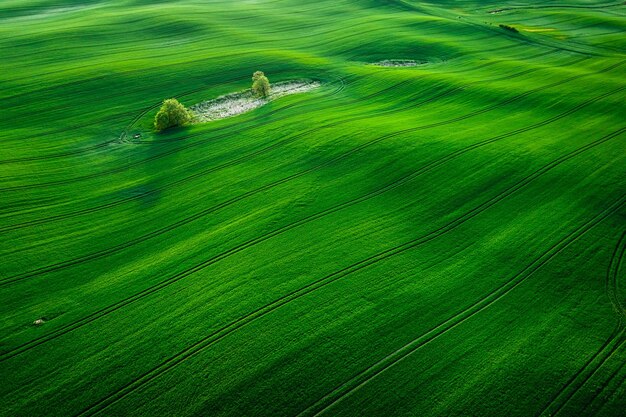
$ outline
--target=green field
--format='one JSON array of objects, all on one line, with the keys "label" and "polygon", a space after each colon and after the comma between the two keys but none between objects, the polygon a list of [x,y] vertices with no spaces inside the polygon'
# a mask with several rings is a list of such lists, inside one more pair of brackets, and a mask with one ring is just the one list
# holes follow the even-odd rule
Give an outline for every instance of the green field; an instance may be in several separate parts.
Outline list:
[{"label": "green field", "polygon": [[[538,1],[288,0],[3,0],[0,4],[0,93],[2,104],[0,164],[0,416],[521,416],[626,416],[626,72],[626,6],[623,1],[561,0]],[[188,106],[249,88],[255,70],[263,70],[272,83],[305,79],[322,83],[313,91],[285,96],[240,116],[155,133],[152,120],[164,99],[174,97]],[[417,61],[412,67],[383,67],[371,64],[390,59]]]}]

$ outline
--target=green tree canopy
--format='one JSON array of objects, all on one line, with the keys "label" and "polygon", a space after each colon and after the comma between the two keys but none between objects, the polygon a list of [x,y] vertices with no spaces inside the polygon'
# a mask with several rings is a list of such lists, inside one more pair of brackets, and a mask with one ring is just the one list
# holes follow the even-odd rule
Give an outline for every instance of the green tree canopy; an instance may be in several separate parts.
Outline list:
[{"label": "green tree canopy", "polygon": [[252,77],[253,82],[252,89],[254,94],[260,97],[268,97],[270,93],[270,84],[268,79],[262,71],[255,71]]},{"label": "green tree canopy", "polygon": [[156,130],[161,131],[171,127],[182,126],[190,122],[192,118],[192,113],[181,104],[177,99],[173,98],[164,100],[163,104],[155,117],[155,126]]}]

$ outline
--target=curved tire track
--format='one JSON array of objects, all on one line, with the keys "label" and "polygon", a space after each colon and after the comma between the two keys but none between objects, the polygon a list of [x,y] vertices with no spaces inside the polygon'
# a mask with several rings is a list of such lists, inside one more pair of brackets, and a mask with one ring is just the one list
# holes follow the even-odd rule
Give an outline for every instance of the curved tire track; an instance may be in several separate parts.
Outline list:
[{"label": "curved tire track", "polygon": [[[455,229],[527,185],[552,169],[582,153],[614,138],[626,131],[626,127],[623,128],[567,154],[551,162],[485,202],[459,217],[422,236],[376,254],[317,280],[274,301],[234,321],[169,358],[151,370],[136,378],[119,389],[81,411],[77,416],[89,416],[97,414],[137,389],[158,377],[184,361],[197,354],[237,330],[288,303],[326,286],[344,277],[413,248],[420,246]],[[427,333],[427,335],[460,317],[455,323],[428,340],[432,340],[460,324],[498,300],[518,286],[529,276],[559,253],[567,246],[585,233],[602,220],[618,210],[624,203],[624,194],[615,203],[552,247],[535,262],[485,297]],[[394,360],[386,369],[417,349],[414,344],[425,337],[424,335],[395,352],[403,352],[412,346],[411,351],[399,359]],[[533,272],[520,279],[523,273],[529,270]],[[381,370],[369,379],[383,371]],[[367,369],[373,369],[374,365]]]},{"label": "curved tire track", "polygon": [[[618,317],[618,322],[612,333],[597,352],[589,358],[586,362],[556,393],[550,400],[535,416],[556,416],[571,399],[611,357],[615,353],[619,350],[626,340],[624,338],[625,331],[624,326],[624,322],[626,318],[626,312],[618,295],[618,277],[626,245],[626,232],[622,234],[612,254],[606,275],[606,284],[605,284],[607,295]],[[612,377],[602,386],[606,386]],[[582,378],[581,382],[575,383],[580,378]],[[597,396],[597,393],[587,405]]]},{"label": "curved tire track", "polygon": [[619,199],[602,212],[552,246],[519,273],[502,285],[479,300],[468,308],[463,310],[387,356],[360,372],[348,381],[337,387],[308,408],[301,412],[298,416],[317,416],[322,414],[387,370],[401,362],[422,347],[460,325],[495,303],[511,292],[565,249],[606,218],[615,213],[624,205],[624,194]]},{"label": "curved tire track", "polygon": [[[380,142],[397,136],[455,123],[488,112],[519,100],[531,94],[551,88],[591,74],[591,73],[570,77],[554,83],[534,89],[507,99],[503,101],[466,114],[442,121],[406,129],[381,136],[354,148],[338,156],[320,164],[234,197],[219,204],[187,217],[162,228],[153,231],[112,247],[66,261],[60,262],[6,278],[0,281],[0,287],[8,284],[21,281],[25,279],[69,267],[115,253],[141,242],[146,241],[194,221],[218,210],[249,197],[313,172],[347,157],[361,150]],[[597,72],[602,73],[618,67],[626,62],[626,60],[611,65]],[[621,87],[613,92],[621,91],[625,87]]]},{"label": "curved tire track", "polygon": [[[156,193],[185,183],[191,180],[205,175],[246,161],[248,157],[238,157],[233,161],[201,171],[152,190],[118,200],[96,206],[75,211],[0,227],[0,233],[32,226],[44,224],[49,222],[72,218],[120,205],[128,202],[137,201]],[[488,81],[497,81],[501,79],[510,79],[546,68],[532,68],[515,74],[499,78],[472,83],[442,91],[431,97],[416,103],[411,103],[399,109],[388,110],[377,113],[377,115],[392,113],[427,104],[446,97],[471,85]],[[295,138],[276,143],[281,146],[290,143],[294,140],[311,132],[368,118],[370,115],[364,115],[333,122],[297,134]],[[366,100],[376,97],[412,82],[413,80],[407,79],[363,98],[360,100]],[[256,156],[276,148],[276,144],[247,155]],[[345,88],[344,80],[338,79],[339,86],[332,94],[336,94]],[[301,105],[308,100],[301,101],[270,112],[273,113],[297,105]],[[226,135],[211,137],[212,140],[230,136],[238,131],[230,132]],[[131,123],[122,135],[126,135],[132,129],[133,123]],[[588,58],[574,60],[570,65],[578,63]],[[160,104],[145,109],[142,114],[146,113]],[[134,119],[141,119],[141,114]]]},{"label": "curved tire track", "polygon": [[483,146],[523,133],[542,127],[572,114],[581,108],[591,103],[603,99],[604,94],[579,105],[561,114],[533,125],[518,129],[477,143],[463,148],[437,159],[416,170],[378,189],[364,195],[333,206],[247,241],[210,258],[158,283],[113,304],[57,329],[52,332],[32,340],[10,350],[0,354],[0,362],[4,361],[86,325],[117,310],[152,294],[190,275],[248,248],[295,228],[319,219],[336,212],[368,200],[400,186],[405,183],[466,153]]},{"label": "curved tire track", "polygon": [[[28,189],[32,189],[55,186],[65,185],[114,174],[127,170],[134,167],[171,154],[176,150],[167,152],[124,165],[118,167],[92,174],[61,180],[52,181],[34,184],[27,184],[9,187],[0,188],[0,192],[5,192],[18,191]],[[179,151],[188,147],[197,146],[203,142],[198,142],[177,149]],[[185,139],[196,136],[206,134],[206,132],[199,132],[185,138]],[[580,75],[581,77],[597,74],[596,71],[592,73],[584,74]],[[493,50],[504,49],[510,49],[510,45],[504,47],[496,48]],[[179,141],[183,138],[177,138],[176,141]]]}]

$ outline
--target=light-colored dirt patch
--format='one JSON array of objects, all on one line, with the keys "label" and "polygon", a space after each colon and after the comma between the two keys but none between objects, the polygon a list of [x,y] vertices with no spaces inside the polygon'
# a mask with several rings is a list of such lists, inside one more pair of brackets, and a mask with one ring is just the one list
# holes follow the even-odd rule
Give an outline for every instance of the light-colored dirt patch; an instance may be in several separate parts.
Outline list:
[{"label": "light-colored dirt patch", "polygon": [[402,59],[390,59],[381,61],[369,64],[373,66],[384,67],[414,67],[427,64],[427,62],[423,61],[410,60]]},{"label": "light-colored dirt patch", "polygon": [[229,94],[191,106],[190,109],[194,114],[194,123],[203,123],[236,116],[253,110],[281,97],[293,94],[302,93],[310,91],[321,86],[322,84],[316,81],[302,80],[277,83],[272,85],[269,97],[265,98],[261,98],[254,96],[250,90]]}]

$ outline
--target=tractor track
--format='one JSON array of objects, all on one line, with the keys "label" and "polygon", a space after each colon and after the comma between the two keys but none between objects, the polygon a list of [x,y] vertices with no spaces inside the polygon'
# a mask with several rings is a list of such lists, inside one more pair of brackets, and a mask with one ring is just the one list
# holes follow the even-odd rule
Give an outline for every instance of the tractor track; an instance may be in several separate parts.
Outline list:
[{"label": "tractor track", "polygon": [[[178,147],[156,155],[141,160],[104,171],[80,177],[75,177],[68,180],[58,180],[47,183],[33,184],[0,189],[0,192],[22,189],[32,189],[55,185],[61,185],[79,182],[84,180],[108,176],[109,175],[119,173],[151,161],[191,148],[201,145],[205,142],[231,136],[232,134],[237,133],[238,129],[233,132],[229,132],[217,137],[212,136],[203,141],[198,141]],[[293,103],[272,111],[273,113],[303,104],[302,102]],[[159,106],[160,102],[142,110],[142,115]],[[190,135],[188,135],[185,139],[197,136],[205,135],[210,132],[205,131]],[[118,142],[124,138],[126,134],[122,133],[120,137],[107,143],[108,144]],[[276,120],[263,122],[265,123],[255,125],[255,127],[262,126],[276,121]],[[339,89],[335,89],[329,96],[336,94]],[[197,90],[189,92],[191,94],[203,90],[202,88]],[[313,99],[308,99],[304,101],[310,101]],[[226,126],[225,129],[232,126]],[[178,141],[182,140],[180,137]]]},{"label": "tractor track", "polygon": [[[157,159],[167,154],[179,151],[180,148],[150,157],[139,161],[101,172],[63,180],[59,180],[34,184],[30,184],[0,188],[0,192],[8,192],[49,187],[52,186],[66,185],[75,183],[90,179],[102,177],[127,170],[128,169],[152,160]],[[601,70],[569,77],[557,82],[531,90],[525,93],[508,98],[496,104],[489,106],[477,111],[440,123],[451,123],[481,114],[511,103],[525,97],[530,94],[538,92],[578,79],[607,72],[612,70],[622,65],[625,61],[623,60]],[[435,127],[442,124],[434,123],[428,126]],[[195,145],[191,143],[189,146]]]},{"label": "tractor track", "polygon": [[602,221],[619,210],[625,203],[624,194],[620,198],[599,214],[549,248],[548,250],[521,271],[499,287],[468,307],[380,360],[357,374],[348,381],[338,386],[312,405],[298,414],[298,417],[305,416],[319,416],[387,370],[401,362],[422,347],[450,331],[489,307],[515,289],[565,249]]},{"label": "tractor track", "polygon": [[[625,331],[624,327],[626,316],[626,311],[619,298],[618,281],[621,264],[626,246],[626,232],[622,234],[612,254],[606,274],[605,285],[607,296],[618,318],[618,322],[612,333],[596,353],[589,358],[585,363],[552,397],[548,402],[535,416],[556,416],[571,399],[623,345],[626,341],[624,337]],[[611,381],[612,377],[601,387],[603,388]],[[585,409],[593,400],[597,394],[587,403]],[[582,375],[582,379],[580,383],[575,383]]]},{"label": "tractor track", "polygon": [[[625,2],[584,5],[503,5],[503,19],[527,16],[549,28],[562,17],[581,26],[548,34],[503,31],[481,18],[487,6],[459,4],[452,9],[397,0],[310,4],[293,14],[281,0],[230,10],[228,0],[218,0],[210,6],[169,4],[169,15],[150,3],[98,13],[76,13],[46,6],[12,7],[0,21],[20,27],[19,16],[42,12],[0,43],[11,50],[10,77],[5,89],[18,125],[7,133],[0,190],[8,204],[0,208],[0,234],[9,245],[3,251],[6,275],[0,273],[0,290],[22,310],[8,318],[0,363],[19,371],[6,389],[7,413],[45,413],[50,404],[60,403],[61,414],[82,417],[159,409],[188,391],[200,402],[179,405],[179,411],[210,412],[225,396],[235,400],[235,410],[258,410],[264,405],[237,401],[237,389],[246,387],[246,375],[271,373],[271,365],[288,366],[288,375],[316,365],[297,363],[298,349],[281,354],[261,343],[233,350],[241,340],[260,331],[280,336],[291,313],[328,303],[340,305],[336,292],[380,277],[389,288],[401,288],[407,271],[387,271],[391,264],[427,269],[473,255],[465,236],[496,223],[507,235],[489,234],[496,246],[516,237],[515,230],[532,230],[523,220],[543,221],[540,214],[554,209],[542,227],[550,233],[541,245],[525,249],[520,262],[500,271],[485,285],[427,323],[417,323],[400,339],[383,332],[388,341],[322,384],[312,396],[297,395],[291,411],[299,417],[340,414],[364,403],[363,412],[379,412],[427,379],[422,375],[381,404],[370,401],[418,362],[503,309],[540,293],[555,268],[567,261],[600,232],[609,231],[593,276],[604,321],[592,327],[601,331],[575,350],[578,359],[560,375],[545,368],[552,380],[530,405],[511,390],[513,403],[501,406],[541,417],[616,410],[626,376],[626,302],[619,290],[626,236],[621,220],[626,212],[626,190],[619,190],[619,153],[626,129],[615,110],[626,89],[620,79],[626,60],[618,47],[607,42],[598,25],[617,26]],[[302,68],[324,84],[316,93],[278,103],[240,120],[154,135],[148,132],[159,89],[195,88],[175,96],[189,102],[231,87],[218,84],[217,74],[232,77],[253,58],[250,47],[260,59],[253,64],[275,76]],[[307,262],[306,239],[319,235],[325,240],[342,229],[346,232],[337,248],[319,246],[340,258],[316,271],[305,268],[268,296],[246,299],[248,291],[271,286],[269,282],[228,283],[229,298],[242,303],[234,310],[214,317],[199,310],[230,280],[226,275],[204,282],[217,271],[263,253],[298,237],[293,262]],[[423,55],[433,65],[391,75],[356,67],[387,51]],[[236,378],[210,382],[210,374],[196,384],[177,384],[200,368],[227,374],[246,361],[259,365]],[[385,176],[333,196],[333,189],[352,185],[363,172],[349,171],[373,160]],[[151,342],[178,335],[183,338],[158,350],[130,346],[130,358],[144,358],[129,368],[128,353],[112,351],[130,341]],[[199,289],[207,292],[167,320],[150,314]],[[424,196],[426,207],[375,217],[393,195],[402,207]],[[283,343],[300,339],[333,318],[317,313]],[[221,178],[221,187],[194,204],[180,197]],[[367,234],[366,222],[383,239],[342,257]],[[340,354],[345,347],[331,339],[348,327],[340,326],[321,338]],[[561,194],[558,188],[589,172],[588,182]],[[438,200],[420,185],[435,187],[448,207],[429,210]],[[122,372],[103,380],[91,371],[99,365]],[[35,49],[48,46],[67,59],[36,54]],[[376,297],[363,293],[357,304],[376,307]],[[484,379],[485,375],[458,374],[452,365],[450,378]],[[112,30],[125,24],[137,45]],[[269,223],[252,226],[246,219],[260,218],[271,212]],[[122,289],[104,276],[126,274]],[[140,223],[118,215],[142,210]],[[465,90],[468,86],[525,76],[511,83],[504,81]],[[290,149],[315,146],[297,159]],[[602,283],[617,318],[617,326],[602,293]],[[259,22],[258,33],[235,30]],[[99,43],[81,46],[80,32]],[[270,275],[290,271],[276,264],[268,269]],[[71,348],[80,339],[93,354]],[[510,230],[497,222],[501,213],[507,213]],[[347,14],[341,28],[328,17]],[[264,176],[246,172],[246,167],[257,167]],[[20,56],[32,59],[28,68],[19,63]],[[47,351],[58,363],[42,360]],[[155,65],[141,78],[145,63]],[[116,82],[119,95],[105,87]],[[397,143],[409,150],[395,155]],[[141,82],[153,78],[150,92]],[[206,390],[207,382],[225,385]],[[216,27],[203,27],[211,16]],[[197,244],[214,239],[201,251]],[[114,269],[103,276],[102,264]],[[252,394],[271,392],[270,385]],[[174,255],[192,249],[181,260]],[[460,359],[472,361],[460,348]],[[263,18],[276,4],[276,14]],[[291,199],[292,188],[303,196]],[[441,134],[434,143],[420,143]],[[417,224],[402,224],[406,216]],[[350,104],[370,99],[364,106]]]},{"label": "tractor track", "polygon": [[[153,231],[128,241],[103,250],[69,260],[50,265],[2,279],[0,283],[0,287],[35,276],[65,268],[114,253],[172,230],[182,225],[187,224],[204,216],[243,199],[300,177],[310,172],[316,171],[322,168],[368,147],[387,139],[406,134],[446,125],[467,119],[474,116],[485,113],[520,99],[533,93],[553,87],[584,76],[580,75],[561,80],[552,84],[534,89],[507,99],[502,102],[447,120],[410,128],[395,132],[373,139],[321,164],[288,176],[250,191],[243,193],[228,200],[164,227]],[[622,61],[605,68],[602,72],[608,71],[621,65],[626,61]],[[615,92],[620,91],[624,88],[618,88]]]},{"label": "tractor track", "polygon": [[[12,158],[13,159],[0,160],[0,165],[5,164],[50,160],[59,158],[79,156],[94,151],[101,149],[125,139],[129,131],[145,114],[161,105],[161,102],[147,106],[135,116],[123,131],[119,138],[113,139],[91,146],[71,151],[66,151],[48,155]],[[471,68],[472,71],[505,62],[514,62],[522,58],[513,58],[511,59],[494,61]],[[154,144],[168,142],[174,142],[186,139],[186,137],[166,140],[156,140],[147,142],[141,141],[134,141],[133,144]],[[175,97],[182,97],[202,91],[210,88],[210,86],[204,86],[175,95]],[[554,49],[549,51],[530,56],[524,58],[529,59],[536,58],[558,52],[558,50]],[[73,85],[84,83],[84,80],[74,82],[66,83],[58,87],[66,88]],[[76,127],[75,126],[54,131],[54,134],[73,131]],[[244,78],[239,77],[235,77],[225,82],[231,81],[234,82]],[[468,70],[460,70],[458,71],[451,71],[446,73],[466,72]],[[492,50],[487,50],[484,52],[489,52],[502,49],[504,48],[499,47]],[[524,44],[506,48],[508,49],[525,46]],[[103,78],[103,76],[88,80],[92,81]],[[462,54],[457,54],[447,58],[451,59]],[[287,71],[279,71],[274,74],[280,74]],[[231,127],[227,125],[224,129]],[[308,99],[303,102],[308,102]]]},{"label": "tractor track", "polygon": [[[586,412],[600,396],[602,394],[606,391],[609,386],[618,376],[626,367],[626,361],[623,361],[622,363],[599,388],[595,392],[590,400],[588,400],[581,410],[581,415],[596,415],[599,410],[604,404],[600,405],[599,409],[592,411]],[[623,385],[626,380],[626,375],[624,375],[619,382],[617,382],[615,386],[615,390],[619,389]],[[613,393],[605,394],[605,397],[613,395],[615,391]]]},{"label": "tractor track", "polygon": [[[485,140],[461,149],[437,159],[410,173],[378,189],[359,197],[349,200],[303,218],[240,244],[224,252],[218,254],[143,290],[78,320],[68,324],[52,332],[30,341],[0,355],[0,362],[25,352],[33,348],[77,329],[122,307],[135,302],[164,288],[188,276],[235,254],[287,231],[375,197],[396,188],[409,181],[439,166],[472,150],[546,125],[571,114],[590,103],[586,102],[566,112],[545,121]],[[594,102],[605,97],[601,96],[595,98]]]},{"label": "tractor track", "polygon": [[[117,142],[124,137],[126,132],[136,124],[147,112],[160,106],[161,101],[147,107],[134,117],[130,124],[125,128],[120,138],[107,141],[96,145],[73,151],[68,151],[55,154],[30,157],[23,157],[4,160],[0,160],[0,164],[18,163],[22,162],[35,161],[50,159],[54,159],[67,156],[75,156],[95,150]],[[210,88],[210,86],[204,86],[175,95],[175,97],[181,97],[202,91]],[[162,141],[157,140],[148,142],[138,142],[144,144],[153,144],[167,142],[173,142],[186,138],[180,138]],[[86,81],[83,80],[62,84],[58,87],[66,88],[76,84],[81,84]],[[495,61],[486,65],[480,66],[482,67],[502,62],[513,62],[517,59],[514,58],[509,60]],[[71,132],[75,127],[71,127],[55,131],[55,133]],[[236,77],[228,81],[237,81],[244,78],[240,77]],[[488,50],[484,52],[489,52],[502,49],[502,47]],[[92,81],[103,78],[103,75],[89,80]],[[539,57],[548,53],[540,53],[533,57]],[[280,74],[290,71],[279,71],[273,73]],[[453,56],[459,56],[463,54],[458,54]],[[31,92],[21,94],[29,94]],[[506,47],[509,49],[512,47]]]},{"label": "tractor track", "polygon": [[[571,399],[587,382],[619,349],[625,343],[624,335],[625,333],[622,322],[620,325],[614,329],[610,336],[604,343],[598,351],[594,353],[578,371],[563,385],[546,405],[539,411],[534,416],[556,416]],[[577,380],[582,377],[581,382],[575,384]]]},{"label": "tractor track", "polygon": [[[348,35],[336,38],[331,42],[344,42],[348,39],[378,31],[388,30],[390,28],[384,27],[377,27],[358,32],[354,31]],[[45,76],[62,74],[69,71],[82,70],[102,66],[102,62],[98,64],[86,64],[54,71],[47,72]],[[312,37],[317,38],[322,35],[326,35],[334,32],[345,31],[347,27],[342,27],[320,33],[303,35],[292,39],[299,40]],[[250,51],[246,52],[239,52],[219,57],[225,59],[252,55],[258,53],[258,51]],[[199,54],[206,55],[207,48],[203,47],[199,47],[194,49],[187,49],[184,53],[191,56]],[[275,44],[277,40],[262,40],[247,42],[245,46],[257,46],[261,44]],[[192,62],[197,63],[216,59],[216,55],[199,60],[178,62],[174,65],[184,65]],[[6,80],[4,81],[8,83],[18,83],[27,80],[33,80],[36,76],[30,76]],[[172,53],[164,53],[166,54],[153,55],[149,58],[154,59],[171,57]],[[145,51],[153,50],[158,51],[162,50],[160,44],[152,47],[145,47],[140,50]],[[145,57],[135,58],[125,60],[125,63],[145,61]],[[129,71],[122,71],[117,74],[140,73],[144,70],[131,70]],[[472,41],[478,41],[490,38],[496,36],[488,36],[480,38],[472,39]],[[173,64],[169,64],[151,68],[165,68]],[[383,22],[391,19],[387,18],[377,19],[377,21]],[[219,51],[220,47],[216,47],[215,50]],[[36,77],[41,78],[42,74]]]},{"label": "tractor track", "polygon": [[[91,405],[76,415],[78,417],[95,415],[176,366],[206,349],[235,331],[288,303],[326,286],[339,279],[432,240],[456,228],[510,195],[541,175],[569,159],[614,137],[626,130],[626,126],[618,131],[604,137],[548,164],[541,169],[457,219],[421,237],[376,254],[298,289],[234,321],[191,345],[102,399]],[[544,254],[518,274],[474,304],[403,347],[395,352],[404,352],[411,346],[411,350],[359,384],[360,386],[409,355],[420,347],[445,333],[491,305],[518,286],[533,273],[598,223],[621,208],[624,203],[624,194],[619,199],[598,215],[551,247]],[[414,344],[456,318],[462,318],[415,348]],[[378,364],[393,356],[394,352],[359,375],[373,368]],[[525,276],[521,276],[527,270],[532,271]],[[336,403],[344,394],[332,403]],[[347,383],[340,387],[345,388]]]},{"label": "tractor track", "polygon": [[[38,156],[29,156],[10,159],[0,160],[0,165],[6,164],[57,159],[69,156],[79,156],[108,146],[112,144],[123,142],[134,127],[147,113],[159,107],[163,103],[161,101],[147,105],[139,112],[132,112],[133,116],[131,120],[122,131],[119,137],[91,146],[73,150],[51,154]],[[189,90],[179,93],[173,96],[178,98],[185,97],[202,91],[209,90],[212,86],[205,85],[200,87]],[[250,77],[243,77],[240,76],[227,79],[223,83],[228,83],[246,80]],[[57,130],[54,134],[72,132],[76,127],[68,127],[68,128]],[[210,132],[201,132],[205,134],[218,132],[222,130],[226,130],[233,126],[225,126]],[[282,75],[291,71],[276,71],[275,74]],[[297,104],[312,102],[314,99],[307,99]],[[331,84],[342,81],[339,79],[328,84]],[[230,133],[239,133],[243,128]],[[283,109],[281,108],[272,112],[272,114]],[[133,141],[132,144],[137,144],[137,141]],[[330,96],[335,95],[334,91]],[[283,107],[288,108],[292,105]],[[177,140],[171,140],[172,143]]]},{"label": "tractor track", "polygon": [[[206,169],[149,191],[100,205],[70,212],[10,225],[4,227],[0,227],[0,233],[32,226],[44,224],[54,221],[71,218],[95,212],[120,205],[126,203],[140,200],[151,195],[162,191],[185,183],[191,180],[233,165],[231,162],[240,163],[241,157],[226,164],[224,164]],[[547,68],[539,67],[541,68],[533,68],[514,74],[499,78],[489,80],[485,80],[456,87],[444,91],[432,97],[426,101],[415,103],[411,103],[399,109],[388,110],[378,113],[377,115],[402,111],[429,103],[448,96],[469,86],[479,83],[497,81],[501,79],[511,79]],[[323,125],[297,135],[301,136],[314,130],[316,131],[363,119],[370,116],[365,115]],[[369,99],[395,89],[413,81],[412,79],[407,79],[366,97],[363,99]],[[273,146],[256,151],[256,156],[267,151],[274,149]],[[584,57],[574,61],[569,65],[574,65],[588,58]],[[132,128],[128,127],[125,132],[129,132]],[[234,134],[229,131],[228,136]],[[290,143],[294,140],[287,139]],[[301,105],[301,103],[295,103]]]}]

